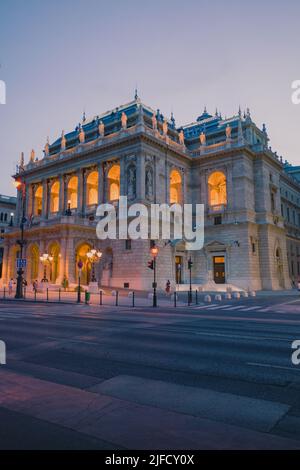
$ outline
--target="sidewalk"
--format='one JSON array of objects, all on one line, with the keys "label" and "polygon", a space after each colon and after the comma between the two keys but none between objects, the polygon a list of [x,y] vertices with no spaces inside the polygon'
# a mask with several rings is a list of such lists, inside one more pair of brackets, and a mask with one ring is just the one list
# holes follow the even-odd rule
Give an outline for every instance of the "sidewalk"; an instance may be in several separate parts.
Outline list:
[{"label": "sidewalk", "polygon": [[28,417],[38,419],[42,423],[49,423],[57,426],[62,430],[72,430],[83,436],[89,436],[109,444],[110,448],[145,449],[277,449],[300,449],[300,442],[270,434],[212,420],[169,410],[160,407],[143,405],[103,394],[94,390],[83,390],[38,379],[1,369],[0,398],[0,407]]}]

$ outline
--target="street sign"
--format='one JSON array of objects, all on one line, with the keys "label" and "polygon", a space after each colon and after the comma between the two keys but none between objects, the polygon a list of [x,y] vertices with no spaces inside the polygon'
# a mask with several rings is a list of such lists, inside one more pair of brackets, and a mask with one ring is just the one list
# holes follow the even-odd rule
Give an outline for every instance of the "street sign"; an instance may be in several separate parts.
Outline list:
[{"label": "street sign", "polygon": [[18,269],[26,268],[27,260],[25,259],[19,258],[16,260],[17,268]]}]

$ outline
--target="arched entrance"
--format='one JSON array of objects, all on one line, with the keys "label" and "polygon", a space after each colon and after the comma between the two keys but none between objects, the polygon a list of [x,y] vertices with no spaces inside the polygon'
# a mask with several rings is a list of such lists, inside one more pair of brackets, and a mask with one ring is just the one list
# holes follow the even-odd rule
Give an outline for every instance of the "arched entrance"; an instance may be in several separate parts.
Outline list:
[{"label": "arched entrance", "polygon": [[55,284],[57,281],[59,277],[60,271],[59,273],[60,267],[60,255],[61,257],[60,251],[60,247],[58,243],[59,242],[54,241],[49,244],[48,248],[48,252],[53,258],[53,259],[50,265],[50,270],[49,277],[50,283]]},{"label": "arched entrance", "polygon": [[77,263],[78,265],[79,260],[81,260],[83,265],[81,273],[81,284],[86,285],[88,285],[91,279],[91,269],[92,267],[90,262],[87,257],[87,252],[92,248],[91,244],[84,242],[79,245],[76,250],[76,259],[75,272],[76,280],[78,280],[78,274],[79,276],[78,268]]},{"label": "arched entrance", "polygon": [[29,264],[28,268],[29,280],[32,284],[33,281],[38,280],[39,268],[39,261],[40,263],[39,256],[40,256],[39,252],[39,248],[38,244],[35,243],[30,246],[29,251]]}]

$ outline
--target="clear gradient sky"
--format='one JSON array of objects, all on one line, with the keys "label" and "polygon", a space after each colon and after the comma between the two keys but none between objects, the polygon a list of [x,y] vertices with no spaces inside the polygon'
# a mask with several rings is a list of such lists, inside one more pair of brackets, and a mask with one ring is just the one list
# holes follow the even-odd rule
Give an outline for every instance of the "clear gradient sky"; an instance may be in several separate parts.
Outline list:
[{"label": "clear gradient sky", "polygon": [[300,0],[239,0],[121,0],[0,0],[0,78],[7,83],[7,105],[0,105],[0,194],[15,194],[10,177],[23,150],[27,162],[32,147],[40,157],[48,134],[52,142],[61,132],[73,130],[81,118],[84,108],[88,118],[129,101],[133,98],[136,83],[142,101],[167,115],[173,110],[178,125],[185,124],[196,119],[206,105],[209,112],[213,113],[216,107],[227,117],[237,113],[239,104],[243,109],[249,106],[253,120],[260,126],[265,122],[271,140],[270,145],[292,163],[300,164],[300,107],[291,103],[291,82],[300,78]]}]

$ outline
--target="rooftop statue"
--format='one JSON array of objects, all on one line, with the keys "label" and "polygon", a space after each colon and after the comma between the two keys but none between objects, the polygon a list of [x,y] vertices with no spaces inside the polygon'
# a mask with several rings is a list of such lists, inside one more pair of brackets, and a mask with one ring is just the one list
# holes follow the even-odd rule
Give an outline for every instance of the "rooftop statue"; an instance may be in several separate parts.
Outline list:
[{"label": "rooftop statue", "polygon": [[231,134],[232,130],[229,124],[227,124],[226,131],[226,140],[230,140],[231,138]]},{"label": "rooftop statue", "polygon": [[49,155],[49,137],[47,137],[47,139],[46,143],[44,147],[44,153],[45,157],[48,157]]},{"label": "rooftop statue", "polygon": [[61,151],[65,150],[66,148],[66,139],[64,134],[64,130],[63,129],[61,136]]},{"label": "rooftop statue", "polygon": [[200,135],[200,142],[202,146],[205,146],[206,144],[206,136],[204,132],[202,131]]},{"label": "rooftop statue", "polygon": [[35,158],[35,153],[34,149],[32,149],[30,155],[30,162],[34,162]]},{"label": "rooftop statue", "polygon": [[124,130],[127,128],[127,116],[125,112],[122,112],[121,119],[121,123],[123,131]]},{"label": "rooftop statue", "polygon": [[82,127],[80,127],[79,134],[79,141],[80,143],[84,143],[85,141],[85,133]]},{"label": "rooftop statue", "polygon": [[98,127],[99,135],[102,137],[104,137],[105,127],[103,121],[101,120]]},{"label": "rooftop statue", "polygon": [[153,130],[157,130],[157,119],[155,115],[155,113],[153,113],[152,118],[152,126]]},{"label": "rooftop statue", "polygon": [[166,117],[163,122],[163,135],[164,135],[166,136],[168,132],[168,123]]},{"label": "rooftop statue", "polygon": [[182,129],[179,133],[179,143],[182,145],[184,145],[184,133]]}]

